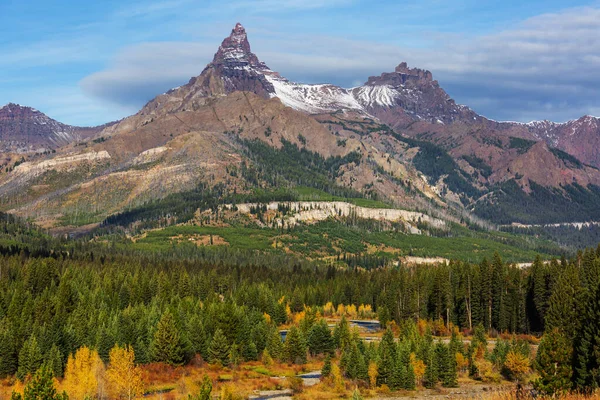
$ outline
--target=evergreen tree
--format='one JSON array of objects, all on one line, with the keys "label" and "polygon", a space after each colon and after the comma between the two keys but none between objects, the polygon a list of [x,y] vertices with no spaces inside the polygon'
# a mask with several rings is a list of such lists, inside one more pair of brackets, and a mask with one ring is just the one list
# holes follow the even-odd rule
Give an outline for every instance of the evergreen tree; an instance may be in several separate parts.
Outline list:
[{"label": "evergreen tree", "polygon": [[23,345],[19,353],[19,366],[17,372],[17,377],[22,380],[28,375],[33,375],[39,368],[42,365],[43,357],[38,344],[37,338],[32,334],[28,340]]},{"label": "evergreen tree", "polygon": [[220,328],[216,330],[210,343],[210,346],[208,350],[208,355],[210,363],[219,363],[224,366],[229,365],[230,361],[230,352],[231,348],[226,337]]},{"label": "evergreen tree", "polygon": [[271,324],[267,338],[266,348],[271,356],[275,359],[281,360],[283,357],[283,345],[281,335],[275,326]]},{"label": "evergreen tree", "polygon": [[192,316],[189,320],[187,324],[187,337],[189,341],[191,351],[195,354],[199,354],[206,359],[208,355],[207,350],[207,337],[205,329],[200,316],[196,314]]},{"label": "evergreen tree", "polygon": [[3,320],[0,324],[0,379],[14,374],[17,370],[17,356],[15,348],[14,339],[12,332],[7,323],[5,324]]},{"label": "evergreen tree", "polygon": [[173,365],[179,365],[183,363],[184,357],[184,351],[179,330],[176,325],[173,315],[169,312],[165,312],[158,323],[151,345],[151,353],[154,361],[167,363]]},{"label": "evergreen tree", "polygon": [[333,335],[333,339],[336,347],[342,350],[350,344],[351,340],[351,334],[348,322],[345,316],[342,316],[340,321],[334,328]]},{"label": "evergreen tree", "polygon": [[433,348],[429,348],[424,356],[424,361],[426,365],[425,372],[423,380],[424,382],[424,386],[428,388],[434,388],[438,381],[438,366],[437,366],[435,353]]},{"label": "evergreen tree", "polygon": [[396,345],[394,341],[394,336],[392,330],[388,327],[382,337],[382,339],[379,345],[379,357],[377,365],[378,369],[378,373],[377,382],[378,386],[385,384],[391,387],[392,381],[392,376],[396,363]]},{"label": "evergreen tree", "polygon": [[581,391],[590,392],[600,387],[600,285],[592,290],[585,305],[584,320],[577,333],[574,350],[574,368],[573,375],[575,387]]},{"label": "evergreen tree", "polygon": [[308,332],[307,342],[309,350],[312,355],[315,355],[333,352],[335,346],[331,332],[325,320],[321,318],[321,320],[313,325]]},{"label": "evergreen tree", "polygon": [[205,374],[203,378],[199,393],[196,396],[188,395],[188,400],[211,400],[212,396],[211,397],[213,386],[209,376]]},{"label": "evergreen tree", "polygon": [[583,300],[582,295],[583,291],[580,282],[580,277],[577,269],[574,264],[569,264],[560,274],[553,288],[553,292],[549,300],[549,305],[546,317],[546,329],[552,329],[557,328],[561,330],[571,342],[574,340],[575,335],[579,328],[580,324],[580,317],[583,311],[582,306]]},{"label": "evergreen tree", "polygon": [[439,342],[438,359],[439,377],[444,387],[456,387],[458,383],[457,381],[457,377],[456,360],[455,355],[451,353],[449,346],[448,346]]},{"label": "evergreen tree", "polygon": [[331,354],[328,353],[325,358],[323,367],[321,371],[321,375],[326,378],[327,377],[331,374],[332,362],[331,358]]},{"label": "evergreen tree", "polygon": [[285,360],[290,363],[300,364],[304,364],[306,361],[306,354],[307,350],[305,342],[300,331],[296,326],[292,326],[288,332],[285,339],[284,348],[283,352]]},{"label": "evergreen tree", "polygon": [[344,371],[346,376],[351,379],[360,379],[364,380],[368,379],[368,366],[364,354],[360,350],[358,344],[358,340],[353,340],[351,344],[343,351],[341,360],[340,361],[340,366]]},{"label": "evergreen tree", "polygon": [[63,363],[63,357],[57,345],[53,344],[50,350],[46,356],[44,362],[44,364],[48,370],[52,373],[53,377],[62,377],[64,368]]},{"label": "evergreen tree", "polygon": [[571,387],[571,378],[573,373],[571,365],[572,355],[572,346],[568,338],[556,328],[545,333],[540,343],[536,357],[535,364],[536,369],[540,377],[534,383],[534,387],[541,392],[548,395],[560,394],[568,391]]},{"label": "evergreen tree", "polygon": [[407,378],[407,366],[404,361],[402,356],[399,351],[396,357],[394,367],[392,371],[391,378],[388,385],[391,390],[398,390],[405,387]]},{"label": "evergreen tree", "polygon": [[32,379],[25,387],[23,396],[14,392],[11,397],[11,400],[68,400],[68,396],[63,391],[63,394],[58,394],[54,386],[52,372],[42,366],[35,374]]}]

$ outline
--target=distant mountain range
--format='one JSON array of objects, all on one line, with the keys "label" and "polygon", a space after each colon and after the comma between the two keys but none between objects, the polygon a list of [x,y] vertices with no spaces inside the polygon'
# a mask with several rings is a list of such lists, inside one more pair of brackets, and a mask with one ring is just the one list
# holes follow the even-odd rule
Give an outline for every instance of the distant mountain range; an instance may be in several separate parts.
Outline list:
[{"label": "distant mountain range", "polygon": [[[338,160],[335,170],[322,170],[338,189],[385,200],[400,207],[426,209],[459,222],[470,214],[497,223],[540,223],[600,219],[600,119],[588,116],[561,124],[546,121],[523,123],[492,121],[457,103],[441,88],[430,72],[400,64],[394,71],[369,78],[364,85],[349,89],[327,84],[310,85],[291,82],[271,69],[252,52],[245,29],[238,23],[200,75],[148,102],[136,115],[100,128],[79,128],[63,125],[30,108],[10,104],[0,109],[0,149],[4,157],[0,186],[4,209],[38,219],[47,226],[99,221],[108,216],[172,194],[194,189],[198,184],[219,185],[237,194],[272,187],[317,186],[312,182],[280,174],[267,179],[267,168],[283,168],[287,165],[266,165],[263,160],[268,151],[290,152],[290,146],[328,160]],[[249,175],[252,166],[265,175]],[[254,142],[268,147],[259,151]]]}]

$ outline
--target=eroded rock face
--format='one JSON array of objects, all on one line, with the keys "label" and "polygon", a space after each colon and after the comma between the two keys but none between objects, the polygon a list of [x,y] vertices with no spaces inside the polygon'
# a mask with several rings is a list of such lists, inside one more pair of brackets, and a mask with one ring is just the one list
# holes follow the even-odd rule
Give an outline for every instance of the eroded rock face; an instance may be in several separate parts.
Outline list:
[{"label": "eroded rock face", "polygon": [[77,140],[89,137],[98,132],[100,128],[81,128],[63,124],[33,108],[10,103],[0,108],[0,152],[25,152],[53,150]]},{"label": "eroded rock face", "polygon": [[[422,233],[416,226],[419,221],[424,222],[435,228],[442,229],[446,228],[446,223],[441,220],[419,212],[396,209],[370,208],[357,206],[346,202],[334,201],[335,202],[317,201],[305,201],[303,202],[271,202],[266,205],[267,210],[278,211],[280,204],[285,205],[291,212],[290,214],[277,219],[275,222],[280,226],[294,226],[300,222],[316,222],[338,217],[347,217],[351,216],[362,219],[370,219],[394,222],[404,222],[411,233],[416,234]],[[237,212],[249,214],[252,208],[260,205],[254,203],[236,204]],[[232,209],[233,205],[225,205],[225,209]]]}]

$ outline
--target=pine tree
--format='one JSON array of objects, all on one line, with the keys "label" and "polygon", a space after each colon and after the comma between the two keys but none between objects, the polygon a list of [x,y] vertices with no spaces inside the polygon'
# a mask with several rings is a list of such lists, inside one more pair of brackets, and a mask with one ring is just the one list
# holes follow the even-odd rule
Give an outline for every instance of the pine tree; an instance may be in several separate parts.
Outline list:
[{"label": "pine tree", "polygon": [[209,361],[212,363],[219,363],[224,366],[230,365],[230,345],[222,330],[219,327],[215,332],[209,346],[208,353]]},{"label": "pine tree", "polygon": [[17,377],[22,380],[28,375],[33,375],[39,368],[42,365],[43,357],[38,344],[37,338],[32,334],[29,339],[25,341],[19,353],[19,366],[17,372]]},{"label": "pine tree", "polygon": [[333,352],[335,346],[331,332],[325,320],[321,318],[321,320],[313,325],[308,332],[307,342],[309,350],[312,355],[315,355]]},{"label": "pine tree", "polygon": [[568,338],[556,328],[545,333],[540,343],[537,353],[535,363],[536,370],[540,376],[534,383],[534,387],[541,392],[545,394],[551,395],[563,393],[567,391],[571,388],[571,378],[573,373],[571,365],[572,355],[572,346]]},{"label": "pine tree", "polygon": [[44,364],[52,374],[54,378],[55,377],[62,377],[63,373],[63,358],[61,353],[57,345],[53,344],[44,361]]},{"label": "pine tree", "polygon": [[17,370],[17,356],[15,348],[14,339],[12,332],[7,323],[5,324],[3,320],[0,324],[0,379],[14,374]]},{"label": "pine tree", "polygon": [[378,374],[377,380],[378,386],[385,384],[391,387],[392,381],[392,376],[396,363],[396,345],[394,341],[394,335],[391,329],[388,327],[385,332],[379,345]]},{"label": "pine tree", "polygon": [[325,358],[323,367],[321,371],[322,376],[326,378],[327,377],[331,374],[332,362],[331,358],[331,354],[327,354]]},{"label": "pine tree", "polygon": [[269,332],[267,337],[266,348],[271,356],[275,359],[281,360],[283,357],[283,345],[281,335],[275,326],[271,325]]},{"label": "pine tree", "polygon": [[391,390],[398,390],[405,387],[407,376],[407,372],[406,365],[403,361],[403,357],[399,354],[397,354],[394,367],[392,371],[391,378],[388,385]]},{"label": "pine tree", "polygon": [[440,373],[440,378],[444,387],[457,387],[458,383],[457,378],[456,359],[454,354],[450,350],[449,346],[442,344],[442,354],[439,367]]},{"label": "pine tree", "polygon": [[345,316],[342,316],[340,322],[334,327],[333,338],[336,347],[342,350],[350,344],[351,338],[351,334],[348,322]]},{"label": "pine tree", "polygon": [[590,392],[600,387],[600,285],[597,288],[593,289],[589,295],[585,305],[584,322],[580,327],[576,335],[574,351],[573,376],[574,383],[576,388],[581,391]]},{"label": "pine tree", "polygon": [[201,319],[199,315],[195,314],[189,320],[187,324],[187,336],[190,343],[191,351],[195,354],[200,354],[203,358],[207,358],[207,337],[205,329]]},{"label": "pine tree", "polygon": [[212,396],[211,397],[213,386],[209,376],[205,374],[203,378],[199,393],[196,396],[188,395],[188,400],[211,400]]},{"label": "pine tree", "polygon": [[41,367],[35,374],[32,379],[25,387],[23,396],[14,392],[11,397],[11,400],[68,400],[68,397],[66,393],[58,394],[53,381],[52,372],[45,367]]},{"label": "pine tree", "polygon": [[284,349],[283,351],[285,360],[290,363],[303,364],[306,362],[306,354],[307,350],[306,345],[300,331],[296,326],[292,326],[288,332],[284,344]]},{"label": "pine tree", "polygon": [[428,388],[434,388],[438,381],[438,367],[437,367],[435,354],[433,348],[431,348],[426,352],[424,360],[426,365],[423,381],[424,381],[424,386]]},{"label": "pine tree", "polygon": [[173,365],[179,365],[183,363],[184,357],[184,351],[179,330],[176,325],[174,318],[170,312],[165,312],[159,321],[151,344],[151,353],[154,361],[167,363]]},{"label": "pine tree", "polygon": [[546,328],[551,330],[557,328],[562,331],[571,342],[574,340],[575,335],[579,328],[580,324],[580,317],[583,311],[582,306],[583,300],[582,295],[583,291],[580,282],[580,277],[577,269],[574,264],[569,264],[561,273],[553,287],[553,292],[549,300],[549,305],[546,317]]}]

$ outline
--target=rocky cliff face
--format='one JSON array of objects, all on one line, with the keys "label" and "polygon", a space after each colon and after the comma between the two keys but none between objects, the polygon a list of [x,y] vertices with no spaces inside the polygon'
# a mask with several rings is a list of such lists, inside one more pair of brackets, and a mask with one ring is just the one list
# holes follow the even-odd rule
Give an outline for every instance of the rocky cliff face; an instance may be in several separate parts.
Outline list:
[{"label": "rocky cliff face", "polygon": [[80,128],[64,124],[52,119],[41,112],[33,108],[11,103],[0,108],[0,152],[17,152],[21,153],[34,152],[42,152],[56,149],[69,143],[89,137],[98,132],[100,128]]}]

